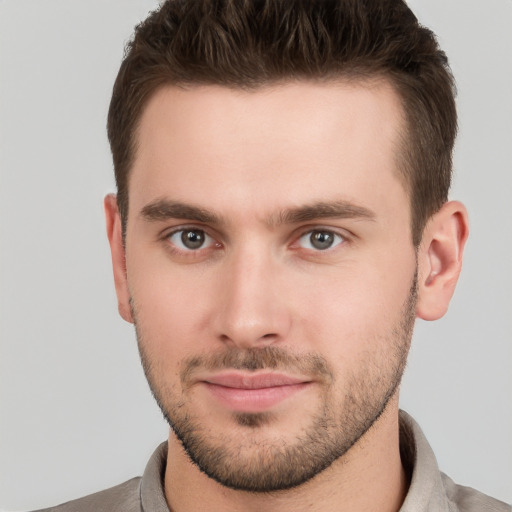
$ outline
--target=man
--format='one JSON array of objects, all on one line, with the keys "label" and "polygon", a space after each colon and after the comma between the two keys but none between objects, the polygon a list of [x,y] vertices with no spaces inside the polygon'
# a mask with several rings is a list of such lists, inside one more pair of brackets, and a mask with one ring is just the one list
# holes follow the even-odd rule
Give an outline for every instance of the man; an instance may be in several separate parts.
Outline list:
[{"label": "man", "polygon": [[170,425],[169,441],[157,449],[142,478],[62,506],[59,510],[383,510],[510,510],[507,505],[470,489],[459,487],[439,472],[433,454],[414,420],[398,410],[398,392],[416,317],[434,321],[445,314],[459,274],[468,228],[464,205],[447,201],[456,121],[451,74],[431,32],[421,27],[403,2],[329,2],[168,2],[138,27],[115,83],[108,124],[119,194],[104,200],[120,315],[135,326],[144,369],[154,395]]}]

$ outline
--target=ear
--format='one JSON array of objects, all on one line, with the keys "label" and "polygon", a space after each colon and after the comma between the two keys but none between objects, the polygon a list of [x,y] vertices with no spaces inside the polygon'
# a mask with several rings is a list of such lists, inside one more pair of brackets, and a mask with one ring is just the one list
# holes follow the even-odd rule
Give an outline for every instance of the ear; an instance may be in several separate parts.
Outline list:
[{"label": "ear", "polygon": [[418,298],[416,310],[417,317],[427,320],[435,320],[440,318],[446,313],[461,270],[463,253],[469,230],[467,212],[463,204],[455,201],[451,201],[444,204],[440,210],[432,216],[425,228],[418,253],[419,276],[418,289]]},{"label": "ear", "polygon": [[118,309],[122,318],[128,322],[133,323],[130,304],[130,296],[127,279],[125,250],[122,237],[122,224],[115,194],[108,194],[104,200],[104,204],[107,234],[111,250],[115,286],[118,302]]}]

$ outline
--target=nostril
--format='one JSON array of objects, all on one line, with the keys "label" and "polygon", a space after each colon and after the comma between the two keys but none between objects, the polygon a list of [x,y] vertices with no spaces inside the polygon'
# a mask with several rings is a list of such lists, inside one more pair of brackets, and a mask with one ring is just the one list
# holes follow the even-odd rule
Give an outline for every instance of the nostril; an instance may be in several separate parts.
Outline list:
[{"label": "nostril", "polygon": [[238,332],[231,335],[225,333],[219,334],[219,340],[223,343],[241,347],[250,348],[250,347],[255,348],[259,346],[265,346],[276,342],[279,338],[279,334],[275,333],[267,333],[260,336],[251,332],[245,333]]}]

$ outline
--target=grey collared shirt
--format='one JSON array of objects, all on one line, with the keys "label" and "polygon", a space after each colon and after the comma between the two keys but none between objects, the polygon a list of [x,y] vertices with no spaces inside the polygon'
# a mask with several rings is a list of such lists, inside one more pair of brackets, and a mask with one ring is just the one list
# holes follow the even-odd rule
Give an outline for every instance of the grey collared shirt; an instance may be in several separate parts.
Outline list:
[{"label": "grey collared shirt", "polygon": [[[434,454],[419,426],[407,413],[400,411],[400,447],[402,460],[405,468],[409,470],[411,481],[406,498],[399,512],[512,512],[512,508],[508,505],[468,487],[459,486],[439,470]],[[117,486],[59,506],[39,511],[46,512],[169,512],[164,493],[164,476],[167,453],[167,443],[161,443],[150,459],[142,477],[137,477]]]}]

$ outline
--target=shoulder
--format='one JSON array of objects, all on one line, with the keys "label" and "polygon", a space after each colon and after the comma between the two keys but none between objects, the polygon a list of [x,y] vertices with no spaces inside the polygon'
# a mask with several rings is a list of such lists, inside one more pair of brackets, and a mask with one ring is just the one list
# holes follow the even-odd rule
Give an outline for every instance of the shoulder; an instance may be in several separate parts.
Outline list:
[{"label": "shoulder", "polygon": [[472,488],[455,484],[447,475],[442,474],[442,480],[446,491],[446,495],[454,511],[461,512],[512,512],[512,507],[503,502],[482,493]]},{"label": "shoulder", "polygon": [[56,506],[33,512],[126,512],[141,512],[140,497],[140,477],[136,477],[121,484],[111,488]]}]

